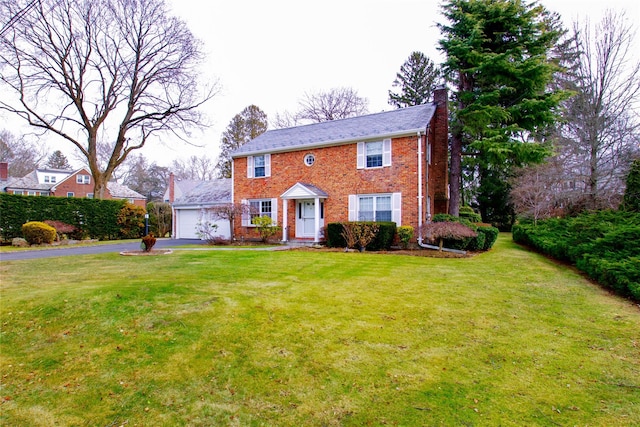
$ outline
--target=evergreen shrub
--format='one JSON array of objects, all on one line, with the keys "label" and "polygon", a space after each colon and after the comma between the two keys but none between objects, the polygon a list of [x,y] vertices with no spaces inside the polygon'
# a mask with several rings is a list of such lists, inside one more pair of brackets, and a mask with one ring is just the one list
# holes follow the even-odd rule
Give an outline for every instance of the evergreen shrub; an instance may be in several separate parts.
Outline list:
[{"label": "evergreen shrub", "polygon": [[591,213],[586,213],[570,218],[553,218],[540,221],[536,224],[527,222],[514,225],[513,232],[514,241],[529,246],[538,251],[557,259],[571,263],[601,285],[610,289],[619,295],[640,301],[640,213],[624,211],[602,211]]},{"label": "evergreen shrub", "polygon": [[467,220],[473,223],[478,223],[482,221],[481,215],[477,213],[469,206],[466,205],[459,208],[459,217]]},{"label": "evergreen shrub", "polygon": [[56,229],[43,222],[35,221],[26,222],[22,227],[22,232],[25,239],[30,245],[43,244],[50,244],[54,242],[57,236]]},{"label": "evergreen shrub", "polygon": [[[375,237],[371,243],[367,245],[366,250],[373,251],[386,250],[390,249],[396,234],[396,222],[359,222],[357,223],[370,224],[374,224],[378,226],[378,229]],[[347,243],[343,235],[344,227],[342,222],[337,222],[333,223],[329,223],[326,228],[327,247],[346,247]]]}]

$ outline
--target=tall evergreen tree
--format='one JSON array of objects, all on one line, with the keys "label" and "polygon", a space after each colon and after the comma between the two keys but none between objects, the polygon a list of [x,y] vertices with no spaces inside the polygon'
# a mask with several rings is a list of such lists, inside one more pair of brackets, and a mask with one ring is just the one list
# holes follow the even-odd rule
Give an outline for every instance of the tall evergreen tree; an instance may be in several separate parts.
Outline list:
[{"label": "tall evergreen tree", "polygon": [[67,157],[59,150],[55,150],[49,157],[46,164],[46,167],[54,169],[70,170],[71,166],[68,161]]},{"label": "tall evergreen tree", "polygon": [[441,74],[438,66],[421,52],[416,51],[411,53],[408,59],[404,62],[396,76],[392,86],[400,89],[399,93],[389,91],[389,104],[399,108],[418,105],[428,102],[431,98],[434,89],[437,84]]},{"label": "tall evergreen tree", "polygon": [[549,84],[559,67],[550,59],[550,53],[562,34],[559,18],[535,3],[529,4],[519,0],[450,0],[442,6],[442,12],[450,23],[438,25],[443,35],[439,47],[447,56],[444,67],[445,74],[455,87],[452,125],[450,214],[457,215],[459,210],[463,155],[473,156],[482,195],[479,205],[484,221],[502,221],[513,212],[506,204],[508,189],[507,179],[512,167],[542,160],[548,151],[539,143],[540,136],[556,119],[558,106],[564,95],[562,91],[549,89]]},{"label": "tall evergreen tree", "polygon": [[260,108],[254,105],[250,105],[240,113],[233,117],[226,129],[223,133],[221,141],[221,152],[216,167],[219,177],[223,177],[230,178],[232,172],[230,155],[233,151],[266,131],[268,126],[267,116]]},{"label": "tall evergreen tree", "polygon": [[624,195],[623,202],[621,207],[625,210],[640,213],[640,158],[637,158],[632,164],[626,180],[626,189]]}]

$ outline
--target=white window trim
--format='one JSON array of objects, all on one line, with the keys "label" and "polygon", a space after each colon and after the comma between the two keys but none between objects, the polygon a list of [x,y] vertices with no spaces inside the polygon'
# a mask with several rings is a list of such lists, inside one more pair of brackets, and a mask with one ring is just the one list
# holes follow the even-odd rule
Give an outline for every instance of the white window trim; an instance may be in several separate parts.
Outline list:
[{"label": "white window trim", "polygon": [[[379,166],[374,167],[370,168],[367,168],[366,163],[366,144],[372,142],[380,142],[378,141],[357,142],[357,169],[376,169],[381,167]],[[392,162],[392,140],[389,138],[387,138],[382,141],[383,145],[382,162],[382,167],[387,167],[391,166]]]},{"label": "white window trim", "polygon": [[348,195],[348,221],[358,221],[359,205],[359,197],[380,197],[391,196],[391,212],[392,216],[391,221],[396,223],[396,226],[401,226],[402,211],[401,207],[402,203],[402,194],[398,192],[396,193],[383,193],[361,194]]},{"label": "white window trim", "polygon": [[83,174],[80,174],[76,175],[76,183],[79,184],[90,184],[90,176],[88,175]]},{"label": "white window trim", "polygon": [[271,176],[271,154],[264,154],[265,167],[265,175],[260,177],[256,177],[255,175],[254,156],[247,156],[247,178],[265,178]]},{"label": "white window trim", "polygon": [[256,227],[256,225],[251,223],[251,214],[249,208],[251,202],[256,202],[271,201],[271,215],[273,226],[278,224],[278,198],[263,198],[261,199],[242,199],[241,203],[247,207],[244,211],[242,217],[242,227]]}]

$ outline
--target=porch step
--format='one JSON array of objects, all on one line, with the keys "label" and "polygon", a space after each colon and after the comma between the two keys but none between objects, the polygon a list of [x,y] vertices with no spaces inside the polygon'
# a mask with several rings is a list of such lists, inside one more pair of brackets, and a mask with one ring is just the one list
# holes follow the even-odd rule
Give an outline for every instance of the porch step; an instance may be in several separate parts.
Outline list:
[{"label": "porch step", "polygon": [[293,240],[289,240],[286,242],[284,242],[285,245],[293,247],[310,247],[321,246],[325,246],[325,244],[321,242],[322,243],[315,242],[312,240],[305,240],[295,239]]}]

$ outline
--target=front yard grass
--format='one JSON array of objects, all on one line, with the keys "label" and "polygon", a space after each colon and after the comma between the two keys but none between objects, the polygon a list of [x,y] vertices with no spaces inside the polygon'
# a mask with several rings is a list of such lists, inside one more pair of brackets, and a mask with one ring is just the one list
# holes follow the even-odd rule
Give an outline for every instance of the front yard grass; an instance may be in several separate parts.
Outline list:
[{"label": "front yard grass", "polygon": [[469,258],[432,258],[366,253],[291,251],[175,251],[171,256],[127,257],[111,254],[0,263],[0,426],[31,426],[351,426],[372,425],[431,426],[635,426],[640,425],[640,311],[637,305],[610,295],[572,270],[513,244],[509,235],[501,235],[492,251]]}]

